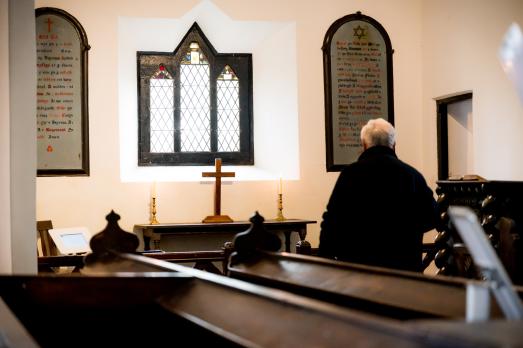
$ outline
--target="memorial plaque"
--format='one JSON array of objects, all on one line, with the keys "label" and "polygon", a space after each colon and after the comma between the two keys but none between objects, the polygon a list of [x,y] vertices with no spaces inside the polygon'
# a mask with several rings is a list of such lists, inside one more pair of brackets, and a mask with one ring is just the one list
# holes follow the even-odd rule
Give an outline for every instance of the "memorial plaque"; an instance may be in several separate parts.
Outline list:
[{"label": "memorial plaque", "polygon": [[392,62],[392,50],[390,40],[384,28],[373,19],[358,12],[339,19],[333,23],[326,33],[323,46],[325,96],[327,171],[340,171],[345,166],[357,160],[363,150],[360,139],[360,131],[362,127],[369,119],[382,118],[394,124],[393,93]]},{"label": "memorial plaque", "polygon": [[89,175],[88,116],[87,63],[87,53],[89,49],[85,32],[81,25],[73,16],[62,10],[54,8],[37,8],[36,13],[37,82],[37,108],[36,112],[37,132],[37,176]]}]

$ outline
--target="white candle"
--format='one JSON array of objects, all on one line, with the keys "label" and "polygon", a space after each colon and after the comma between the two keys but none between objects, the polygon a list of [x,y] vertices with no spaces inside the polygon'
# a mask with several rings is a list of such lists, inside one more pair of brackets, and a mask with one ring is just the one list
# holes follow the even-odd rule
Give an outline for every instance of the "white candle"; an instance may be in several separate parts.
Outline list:
[{"label": "white candle", "polygon": [[151,198],[156,198],[156,181],[153,181],[151,185]]},{"label": "white candle", "polygon": [[280,174],[278,189],[278,194],[282,194],[282,178]]}]

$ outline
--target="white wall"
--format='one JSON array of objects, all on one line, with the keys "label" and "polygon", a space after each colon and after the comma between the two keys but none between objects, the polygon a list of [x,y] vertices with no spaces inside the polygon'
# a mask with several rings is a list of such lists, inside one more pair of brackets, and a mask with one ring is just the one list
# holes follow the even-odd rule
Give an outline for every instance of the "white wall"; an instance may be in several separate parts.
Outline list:
[{"label": "white wall", "polygon": [[[388,31],[394,50],[394,88],[399,157],[422,170],[431,185],[437,180],[436,134],[436,110],[434,98],[462,91],[473,90],[474,130],[474,165],[477,173],[489,179],[523,180],[523,165],[518,160],[523,148],[523,109],[514,89],[502,71],[497,58],[497,51],[505,30],[512,21],[523,23],[523,2],[519,0],[395,0],[327,0],[320,2],[294,0],[278,1],[215,0],[215,4],[234,21],[272,21],[295,22],[296,44],[297,63],[299,135],[299,180],[284,181],[285,216],[319,220],[338,174],[325,172],[324,107],[321,45],[326,31],[334,20],[359,10],[379,21]],[[91,176],[79,178],[37,178],[37,219],[52,219],[56,227],[85,225],[94,233],[106,226],[103,217],[113,208],[122,216],[121,226],[131,231],[133,224],[147,222],[148,216],[149,182],[123,183],[120,178],[119,115],[118,95],[120,88],[118,74],[118,21],[120,17],[180,19],[198,5],[200,1],[164,0],[136,1],[115,0],[101,1],[36,0],[36,7],[52,6],[64,9],[79,19],[86,30],[92,48],[89,53],[89,99]],[[162,222],[197,221],[212,211],[212,186],[191,182],[166,182],[158,183],[158,217]],[[242,182],[223,187],[222,211],[235,219],[247,219],[256,209],[268,218],[276,216],[276,181]],[[319,225],[310,228],[309,241],[317,242]]]},{"label": "white wall", "polygon": [[[326,173],[322,51],[321,47],[326,31],[335,20],[345,15],[359,11],[379,21],[388,31],[394,50],[394,87],[399,156],[416,167],[422,165],[422,69],[421,2],[417,0],[329,0],[318,2],[297,0],[275,1],[215,0],[214,4],[233,21],[295,22],[296,41],[286,43],[295,46],[298,66],[288,65],[285,60],[280,61],[285,69],[297,69],[297,94],[299,159],[299,180],[284,180],[284,215],[289,218],[304,218],[317,220],[318,224],[309,228],[309,240],[316,246],[321,217],[338,173]],[[120,170],[119,123],[120,108],[118,101],[120,89],[128,86],[119,86],[118,25],[120,17],[177,19],[182,17],[197,5],[199,1],[157,0],[134,2],[119,0],[68,1],[64,0],[36,0],[37,7],[52,6],[66,10],[78,19],[86,30],[91,49],[89,53],[89,104],[91,177],[79,177],[37,178],[37,219],[51,219],[56,227],[85,225],[93,232],[99,232],[105,225],[104,217],[112,208],[121,215],[121,226],[129,232],[134,224],[147,222],[150,182],[122,182]],[[212,212],[213,189],[211,185],[202,185],[198,182],[165,181],[158,183],[158,219],[162,222],[198,221]],[[275,218],[277,211],[276,193],[278,180],[242,181],[222,188],[222,212],[238,220],[248,219],[256,209],[267,218]],[[288,159],[284,148],[272,155]],[[266,111],[271,105],[270,100],[261,100]]]},{"label": "white wall", "polygon": [[36,92],[36,70],[34,12],[34,0],[1,0],[0,5],[0,73],[2,77],[0,84],[0,155],[2,162],[0,172],[0,273],[36,273],[36,240],[35,211],[36,136],[35,124]]},{"label": "white wall", "polygon": [[523,139],[521,130],[523,126],[523,101],[518,100],[517,93],[502,69],[497,56],[504,33],[513,21],[523,25],[523,2],[519,0],[502,0],[498,1],[482,0],[449,0],[431,1],[425,0],[422,7],[423,21],[423,167],[429,181],[433,182],[437,179],[436,138],[436,104],[433,98],[465,91],[473,91],[473,161],[476,174],[491,180],[523,180],[523,163],[520,155],[523,151]]},{"label": "white wall", "polygon": [[476,173],[473,161],[474,157],[473,136],[473,120],[472,99],[466,100],[448,104],[447,123],[448,121],[448,160],[449,176],[460,176]]},{"label": "white wall", "polygon": [[[251,166],[228,166],[226,170],[236,172],[234,181],[263,180],[277,180],[281,175],[284,179],[299,180],[299,159],[297,90],[296,51],[295,43],[296,39],[295,23],[280,21],[235,21],[230,18],[211,2],[201,2],[180,19],[129,17],[120,17],[118,24],[118,52],[120,143],[120,174],[122,182],[140,182],[157,181],[172,182],[189,181],[198,182],[202,180],[201,173],[215,168],[196,166],[159,166],[138,167],[137,162],[138,143],[137,124],[137,82],[136,51],[172,52],[187,32],[193,23],[197,23],[218,53],[253,53],[253,76],[254,152],[255,164]],[[167,35],[158,35],[158,33],[170,33]]]}]

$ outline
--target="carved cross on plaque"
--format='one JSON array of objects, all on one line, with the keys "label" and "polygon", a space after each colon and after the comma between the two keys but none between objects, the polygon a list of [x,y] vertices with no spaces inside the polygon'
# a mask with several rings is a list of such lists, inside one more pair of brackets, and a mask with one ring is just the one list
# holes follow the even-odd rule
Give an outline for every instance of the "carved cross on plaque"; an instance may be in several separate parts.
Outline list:
[{"label": "carved cross on plaque", "polygon": [[48,32],[51,32],[51,27],[54,22],[52,21],[51,20],[49,16],[47,19],[47,22],[46,22],[48,26]]},{"label": "carved cross on plaque", "polygon": [[221,158],[215,158],[215,172],[203,172],[202,177],[216,177],[215,185],[214,206],[214,215],[206,217],[202,222],[205,223],[227,222],[231,222],[233,221],[229,216],[225,215],[221,215],[221,177],[235,177],[235,172],[221,172]]}]

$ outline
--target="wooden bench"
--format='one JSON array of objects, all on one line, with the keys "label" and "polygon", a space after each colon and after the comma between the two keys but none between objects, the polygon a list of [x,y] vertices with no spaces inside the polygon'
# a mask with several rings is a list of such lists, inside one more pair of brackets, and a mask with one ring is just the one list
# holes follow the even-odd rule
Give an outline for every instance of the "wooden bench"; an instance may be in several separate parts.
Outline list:
[{"label": "wooden bench", "polygon": [[[413,347],[498,347],[515,345],[523,340],[523,334],[519,325],[504,325],[497,322],[487,322],[482,325],[470,325],[460,322],[454,325],[445,320],[404,322],[352,309],[344,305],[298,294],[310,291],[308,286],[294,285],[293,292],[262,286],[123,251],[133,246],[132,242],[105,249],[98,237],[93,246],[93,254],[88,256],[81,275],[61,276],[50,275],[32,276],[0,276],[0,296],[42,347],[89,346],[143,346],[160,345],[203,346],[290,347],[390,346]],[[248,232],[234,242],[240,249],[251,246],[242,256],[254,260],[260,256],[259,244],[269,248],[275,247],[270,238],[263,237],[255,243]],[[476,339],[476,335],[487,336],[491,337],[483,341]],[[501,330],[503,338],[494,334],[494,330]],[[232,261],[231,266],[239,264]]]},{"label": "wooden bench", "polygon": [[[226,268],[225,255],[224,250],[215,250],[213,251],[170,252],[144,253],[142,255],[150,258],[162,260],[173,263],[188,264],[193,264],[194,268],[207,271],[214,273],[221,274],[225,264]],[[84,255],[63,255],[59,256],[52,256],[38,257],[38,273],[55,273],[53,268],[62,267],[71,267],[74,269],[70,272],[80,272],[84,265]],[[216,262],[222,264],[221,269],[215,266]]]},{"label": "wooden bench", "polygon": [[[214,250],[210,251],[170,252],[143,252],[142,255],[152,258],[173,262],[185,264],[192,263],[194,268],[208,271],[213,273],[222,274],[222,270],[226,269],[225,254],[223,250]],[[116,250],[135,253],[138,245],[138,239],[134,234],[121,230],[117,223],[116,214],[110,215],[114,218],[103,231],[92,238],[91,247],[93,243],[101,250]],[[38,273],[54,273],[56,268],[61,267],[69,267],[73,268],[72,272],[79,272],[84,265],[85,255],[57,255],[54,253],[51,257],[50,255],[38,257]],[[40,233],[44,241],[49,241],[47,232],[52,226],[51,221],[40,221],[37,225]],[[216,262],[221,263],[221,270],[215,266]]]},{"label": "wooden bench", "polygon": [[[263,228],[263,217],[257,216],[252,218],[253,226],[249,230],[236,236],[233,242],[234,248],[228,266],[228,275],[234,278],[299,294],[344,306],[398,319],[442,318],[464,320],[466,312],[466,286],[474,280],[441,276],[433,277],[419,273],[395,270],[336,261],[323,258],[275,252],[279,248],[274,244],[276,240]],[[492,317],[501,317],[501,310],[493,303]],[[521,297],[523,297],[523,288],[518,288]]]},{"label": "wooden bench", "polygon": [[0,301],[0,347],[12,347],[37,348],[38,346],[34,340],[13,313],[7,306],[1,298]]}]

